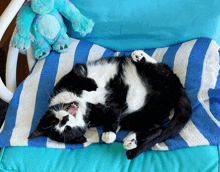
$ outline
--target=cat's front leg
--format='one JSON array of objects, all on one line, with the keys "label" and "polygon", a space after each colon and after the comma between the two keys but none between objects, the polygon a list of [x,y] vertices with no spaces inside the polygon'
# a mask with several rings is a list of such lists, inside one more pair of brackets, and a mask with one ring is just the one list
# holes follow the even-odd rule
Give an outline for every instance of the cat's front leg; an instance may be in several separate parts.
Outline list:
[{"label": "cat's front leg", "polygon": [[116,134],[119,127],[118,113],[115,112],[110,109],[106,109],[104,116],[105,116],[103,123],[103,131],[101,139],[106,143],[113,143],[116,139]]},{"label": "cat's front leg", "polygon": [[111,131],[107,132],[103,132],[102,137],[102,141],[103,141],[108,144],[113,143],[116,139],[116,133]]},{"label": "cat's front leg", "polygon": [[107,126],[103,126],[103,130],[102,137],[101,136],[102,141],[103,141],[108,144],[111,143],[113,143],[116,139],[116,133],[117,129],[116,125],[111,125]]},{"label": "cat's front leg", "polygon": [[[96,83],[93,79],[89,78],[87,78],[87,66],[84,64],[76,64],[73,68],[71,72],[70,71],[71,75],[69,76],[73,77],[71,79],[72,82],[76,82],[76,84],[78,84],[83,90],[90,91],[95,91],[98,87]],[[74,79],[75,77],[75,81]]]}]

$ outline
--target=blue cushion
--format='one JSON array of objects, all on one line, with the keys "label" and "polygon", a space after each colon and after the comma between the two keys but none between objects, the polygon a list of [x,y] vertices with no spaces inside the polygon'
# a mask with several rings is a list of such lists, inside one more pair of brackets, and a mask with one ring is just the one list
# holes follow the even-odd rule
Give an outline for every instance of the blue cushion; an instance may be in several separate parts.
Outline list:
[{"label": "blue cushion", "polygon": [[144,171],[154,172],[219,172],[219,154],[217,146],[205,146],[172,151],[149,151],[142,154],[138,157],[131,161],[126,158],[122,144],[118,143],[114,143],[110,145],[92,145],[83,149],[71,150],[53,149],[29,147],[15,147],[5,148],[1,154],[0,163],[0,171],[3,172],[71,172],[101,172],[105,171],[112,172],[146,172]]},{"label": "blue cushion", "polygon": [[[163,143],[157,144],[151,149],[156,150],[171,150],[202,145],[220,145],[220,137],[215,137],[220,135],[220,120],[218,110],[220,107],[220,97],[216,96],[219,92],[220,88],[219,61],[219,47],[214,40],[202,38],[204,39],[198,39],[168,47],[162,48],[145,50],[145,52],[157,60],[165,63],[170,66],[173,71],[178,75],[182,83],[185,87],[193,108],[191,119],[184,129],[176,137],[167,140]],[[54,86],[60,78],[71,70],[74,64],[87,61],[116,55],[120,56],[124,55],[128,55],[132,52],[115,52],[109,49],[88,42],[71,39],[70,50],[66,53],[60,54],[53,52],[45,59],[36,63],[29,75],[16,91],[8,109],[5,122],[0,130],[0,147],[19,146],[31,146],[55,148],[59,148],[74,149],[88,146],[89,143],[83,144],[70,144],[58,143],[45,137],[29,140],[27,138],[36,128],[41,118],[48,107],[48,103],[49,97],[52,93]],[[97,143],[102,142],[100,138],[102,133],[102,127],[97,127],[89,130],[86,136],[90,142]],[[128,131],[120,131],[117,135],[117,141],[122,142],[124,137],[128,134]]]},{"label": "blue cushion", "polygon": [[214,39],[219,45],[220,41],[220,0],[186,0],[182,1],[178,0],[158,0],[156,1],[148,0],[87,0],[71,0],[74,4],[83,14],[92,19],[95,23],[92,33],[83,37],[76,33],[71,28],[71,24],[67,23],[69,36],[98,44],[116,51],[127,51],[139,49],[145,49],[163,47],[190,40],[203,37]]},{"label": "blue cushion", "polygon": [[[17,89],[11,102],[7,113],[5,122],[0,130],[0,147],[9,147],[3,149],[0,160],[0,171],[6,172],[11,171],[23,172],[30,171],[98,171],[104,171],[108,167],[114,171],[146,171],[145,169],[152,171],[185,171],[203,171],[217,172],[218,168],[218,151],[217,146],[187,148],[202,145],[220,145],[220,136],[220,120],[218,111],[220,101],[219,92],[220,88],[219,61],[219,47],[214,40],[203,38],[163,48],[144,50],[150,55],[158,61],[161,61],[169,65],[174,72],[179,76],[181,81],[184,86],[192,104],[193,110],[192,116],[190,121],[182,131],[175,137],[163,143],[157,144],[151,149],[156,150],[177,150],[173,151],[147,151],[132,161],[126,159],[125,151],[121,143],[114,143],[110,145],[100,144],[93,144],[83,149],[83,147],[88,145],[71,145],[58,143],[44,137],[39,138],[32,140],[27,140],[28,135],[33,132],[47,108],[49,96],[52,92],[55,83],[77,63],[108,56],[129,54],[132,52],[116,52],[94,44],[74,39],[71,40],[70,50],[66,53],[60,54],[53,52],[45,59],[37,62],[26,79]],[[101,142],[100,137],[102,130],[100,127],[94,130],[96,138],[95,142]],[[127,131],[118,132],[117,142],[121,142]],[[60,148],[58,149],[46,149],[48,148]],[[11,146],[22,146],[20,147],[10,147]]]}]

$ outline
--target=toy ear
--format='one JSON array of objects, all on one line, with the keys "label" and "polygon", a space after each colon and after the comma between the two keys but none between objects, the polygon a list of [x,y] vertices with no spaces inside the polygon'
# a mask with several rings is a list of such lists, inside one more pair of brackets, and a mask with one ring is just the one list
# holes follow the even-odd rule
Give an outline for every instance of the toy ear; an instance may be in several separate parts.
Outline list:
[{"label": "toy ear", "polygon": [[29,139],[33,139],[43,136],[47,136],[47,134],[46,130],[44,130],[38,126],[35,130],[28,138]]}]

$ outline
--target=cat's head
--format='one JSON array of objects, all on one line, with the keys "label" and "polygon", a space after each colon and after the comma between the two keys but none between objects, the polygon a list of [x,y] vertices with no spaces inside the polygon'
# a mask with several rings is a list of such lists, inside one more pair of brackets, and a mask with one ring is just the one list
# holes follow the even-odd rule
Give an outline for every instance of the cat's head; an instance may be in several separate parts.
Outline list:
[{"label": "cat's head", "polygon": [[41,119],[37,127],[33,133],[28,137],[28,139],[32,139],[43,136],[48,137],[51,139],[59,142],[72,144],[79,143],[85,143],[86,139],[84,135],[86,131],[86,125],[83,119],[83,118],[82,114],[78,111],[78,106],[77,102],[71,103],[65,103],[59,104],[49,107],[45,114]]}]

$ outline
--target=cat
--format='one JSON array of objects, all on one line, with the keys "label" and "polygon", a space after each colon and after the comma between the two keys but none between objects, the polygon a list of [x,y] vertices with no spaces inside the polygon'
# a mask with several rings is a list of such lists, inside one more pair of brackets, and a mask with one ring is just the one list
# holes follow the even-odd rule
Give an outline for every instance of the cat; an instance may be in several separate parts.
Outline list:
[{"label": "cat", "polygon": [[[83,136],[88,128],[96,126],[103,126],[103,132],[101,138],[105,143],[111,143],[115,141],[117,131],[120,129],[131,131],[123,141],[123,146],[127,150],[126,154],[128,159],[133,159],[156,144],[161,142],[178,134],[188,121],[191,115],[191,107],[189,99],[179,79],[167,65],[158,62],[141,50],[136,50],[129,56],[105,58],[84,64],[76,64],[71,71],[60,80],[55,86],[49,101],[49,107],[45,114],[40,121],[35,131],[28,138],[33,139],[42,136],[48,137],[56,141],[73,144],[76,143],[85,143],[87,139]],[[174,114],[169,123],[165,125],[172,110],[174,110]]]}]

